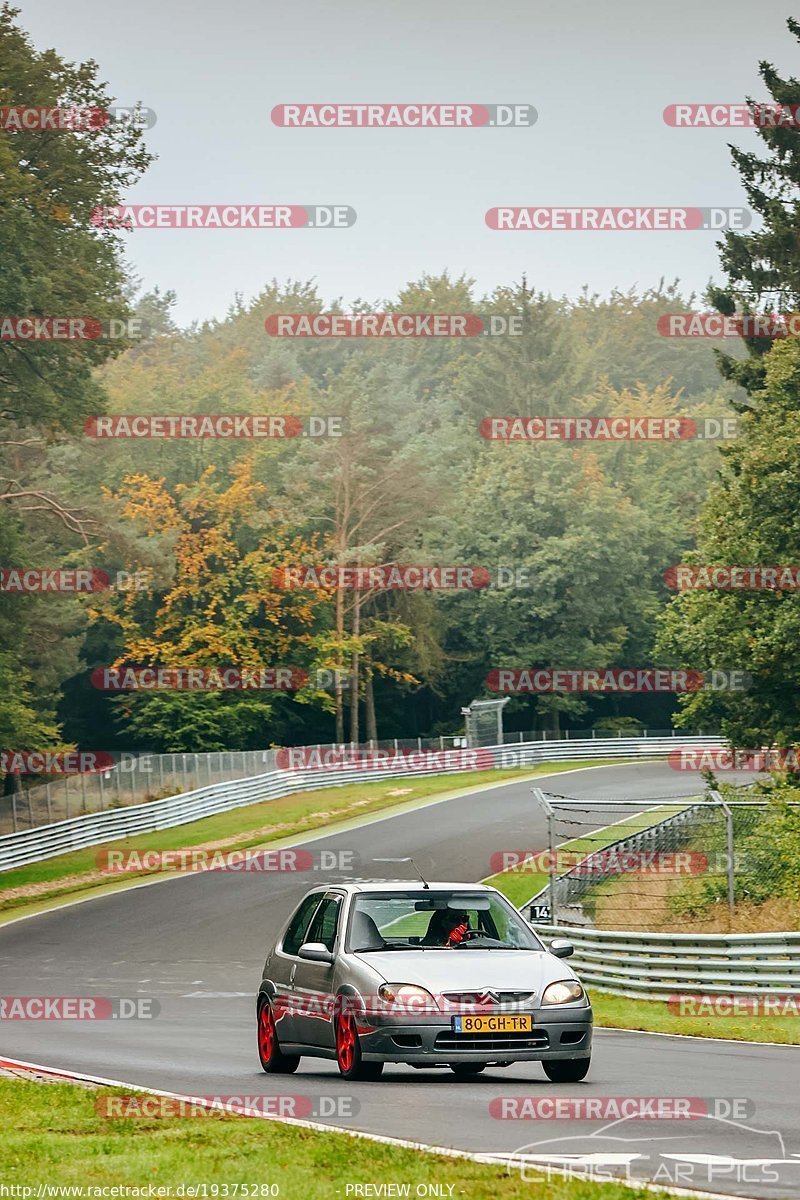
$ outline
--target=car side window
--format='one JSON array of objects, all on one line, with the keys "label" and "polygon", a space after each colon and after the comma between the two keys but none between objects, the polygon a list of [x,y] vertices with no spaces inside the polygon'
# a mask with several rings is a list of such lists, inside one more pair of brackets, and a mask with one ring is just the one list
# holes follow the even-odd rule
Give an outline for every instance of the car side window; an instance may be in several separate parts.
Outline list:
[{"label": "car side window", "polygon": [[329,951],[333,951],[341,908],[341,897],[336,896],[325,898],[313,918],[306,940],[310,942],[321,942]]},{"label": "car side window", "polygon": [[320,903],[320,893],[313,893],[303,900],[290,921],[282,942],[282,949],[285,954],[296,955],[300,947],[307,939],[305,935],[312,917]]}]

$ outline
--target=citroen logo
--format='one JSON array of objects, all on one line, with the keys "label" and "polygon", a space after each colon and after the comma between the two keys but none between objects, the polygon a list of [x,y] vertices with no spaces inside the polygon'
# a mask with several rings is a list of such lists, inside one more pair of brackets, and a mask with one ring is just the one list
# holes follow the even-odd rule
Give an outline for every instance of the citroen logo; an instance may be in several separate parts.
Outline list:
[{"label": "citroen logo", "polygon": [[499,994],[492,990],[485,990],[478,994],[478,1003],[483,1004],[500,1004],[500,999]]}]

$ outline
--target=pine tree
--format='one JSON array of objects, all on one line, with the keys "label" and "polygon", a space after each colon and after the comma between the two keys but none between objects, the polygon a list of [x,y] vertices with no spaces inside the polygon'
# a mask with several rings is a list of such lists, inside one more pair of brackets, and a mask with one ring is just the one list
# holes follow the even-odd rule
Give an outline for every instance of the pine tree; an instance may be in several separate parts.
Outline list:
[{"label": "pine tree", "polygon": [[[732,159],[739,172],[750,209],[761,220],[761,228],[748,233],[727,231],[720,245],[722,265],[728,277],[727,285],[708,288],[708,299],[720,313],[800,311],[800,137],[800,79],[781,77],[771,63],[761,60],[758,71],[774,103],[796,114],[792,122],[770,125],[767,111],[772,105],[746,98],[757,124],[757,132],[768,151],[767,157],[731,146]],[[723,375],[741,385],[749,395],[763,388],[765,371],[764,356],[773,344],[770,338],[744,338],[748,353],[742,360],[717,350],[718,364]],[[800,20],[787,18],[788,28],[800,42]],[[749,407],[746,401],[736,405],[741,409]]]}]

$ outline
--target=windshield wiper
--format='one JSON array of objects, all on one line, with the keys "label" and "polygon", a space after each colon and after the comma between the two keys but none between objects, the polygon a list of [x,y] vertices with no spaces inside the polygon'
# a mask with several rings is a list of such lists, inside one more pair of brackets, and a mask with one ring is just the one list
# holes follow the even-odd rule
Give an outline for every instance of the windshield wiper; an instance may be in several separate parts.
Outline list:
[{"label": "windshield wiper", "polygon": [[406,944],[389,943],[381,947],[356,948],[350,952],[355,953],[382,953],[386,951],[419,950],[420,949],[431,949],[431,947],[424,947]]},{"label": "windshield wiper", "polygon": [[466,942],[464,944],[466,948],[473,948],[476,950],[512,950],[510,951],[525,950],[529,948],[513,945],[495,945],[485,946],[479,945],[473,942]]}]

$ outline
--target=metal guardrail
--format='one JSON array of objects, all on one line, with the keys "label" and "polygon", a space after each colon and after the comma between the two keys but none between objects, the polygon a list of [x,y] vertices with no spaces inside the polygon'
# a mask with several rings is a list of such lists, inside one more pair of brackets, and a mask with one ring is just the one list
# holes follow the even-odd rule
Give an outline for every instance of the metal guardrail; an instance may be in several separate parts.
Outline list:
[{"label": "metal guardrail", "polygon": [[784,996],[800,997],[800,932],[785,932],[750,934],[667,934],[577,929],[573,927],[535,924],[536,932],[547,941],[555,937],[565,937],[573,943],[576,952],[570,962],[585,985],[618,995],[660,1000],[682,994]]},{"label": "metal guardrail", "polygon": [[[41,783],[35,783],[0,797],[0,836],[106,810],[140,804],[233,780],[249,778],[287,765],[279,759],[289,751],[272,748],[265,750],[156,753],[120,753],[111,766],[90,773],[55,775]],[[464,737],[439,736],[432,738],[387,739],[360,746],[354,743],[317,745],[299,749],[323,754],[362,751],[395,753],[471,748]],[[506,734],[497,745],[518,747],[538,743],[556,745],[561,741],[586,742],[617,745],[623,734],[591,730],[567,730],[555,735],[546,731]],[[626,738],[656,740],[670,737],[672,749],[680,745],[676,729],[631,731]]]},{"label": "metal guardrail", "polygon": [[[610,862],[614,854],[675,850],[690,834],[692,828],[699,817],[707,817],[714,808],[706,801],[699,803],[688,802],[680,811],[656,820],[640,829],[616,840],[605,843],[599,851],[586,851],[579,865],[556,876],[520,908],[530,920],[534,909],[555,904],[554,923],[567,918],[570,924],[593,925],[583,914],[581,902],[586,895],[608,879],[618,877],[618,870],[610,865],[604,870],[604,863]],[[550,854],[556,854],[553,846]]]},{"label": "metal guardrail", "polygon": [[[414,777],[429,774],[460,774],[495,768],[534,765],[541,762],[578,761],[585,759],[645,758],[663,756],[676,747],[675,737],[659,738],[629,738],[544,742],[466,750],[384,752],[385,758],[311,768],[275,770],[248,778],[220,783],[159,800],[79,816],[0,837],[0,871],[24,865],[108,841],[177,826],[238,807],[321,787],[386,778]],[[721,744],[718,737],[681,738],[680,745],[711,749]],[[362,757],[371,753],[362,749]]]}]

